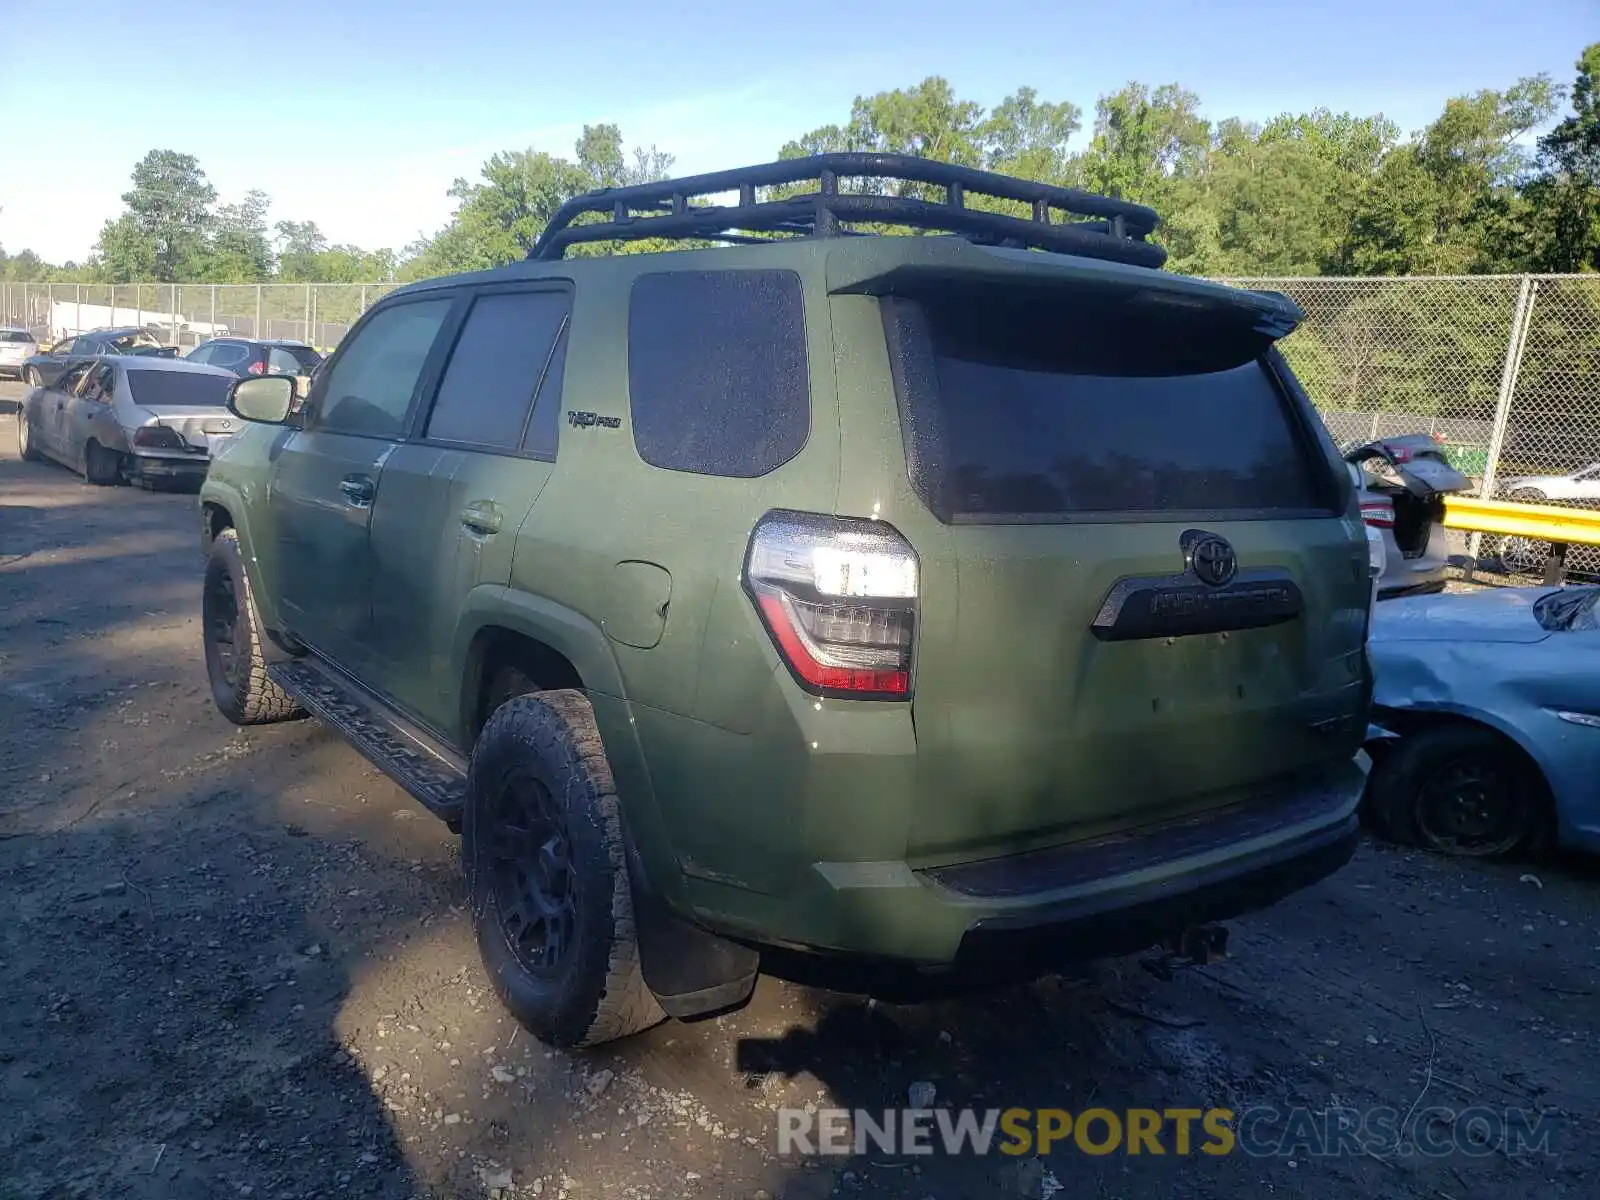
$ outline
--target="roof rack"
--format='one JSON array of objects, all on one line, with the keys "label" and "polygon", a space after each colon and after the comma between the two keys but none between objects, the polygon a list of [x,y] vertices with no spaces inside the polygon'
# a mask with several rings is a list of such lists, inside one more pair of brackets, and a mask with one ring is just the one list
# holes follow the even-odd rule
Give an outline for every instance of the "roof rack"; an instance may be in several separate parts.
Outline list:
[{"label": "roof rack", "polygon": [[[657,182],[592,191],[564,202],[527,255],[529,259],[559,260],[572,244],[653,238],[698,239],[737,243],[764,242],[790,236],[827,237],[853,233],[844,222],[871,222],[960,235],[975,243],[1051,251],[1157,268],[1167,260],[1164,248],[1145,240],[1159,222],[1156,212],[1148,207],[1087,192],[909,155],[868,153],[830,153]],[[840,190],[841,180],[898,180],[942,188],[943,200]],[[966,207],[969,192],[1029,204],[1031,216],[1021,217]],[[815,180],[816,191],[770,199],[756,191],[801,183]],[[694,199],[736,192],[737,204],[694,204]],[[575,223],[588,214],[603,214],[605,219]],[[1052,220],[1052,210],[1058,210],[1068,218]]]}]

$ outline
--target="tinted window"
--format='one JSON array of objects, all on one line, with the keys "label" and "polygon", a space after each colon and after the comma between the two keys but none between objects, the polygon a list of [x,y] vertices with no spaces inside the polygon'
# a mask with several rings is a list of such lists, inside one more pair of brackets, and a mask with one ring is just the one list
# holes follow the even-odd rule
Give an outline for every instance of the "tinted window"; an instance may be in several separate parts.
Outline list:
[{"label": "tinted window", "polygon": [[70,394],[82,380],[84,375],[90,368],[91,364],[80,364],[70,368],[61,375],[53,386],[54,390]]},{"label": "tinted window", "polygon": [[523,438],[522,449],[529,453],[545,457],[553,457],[557,451],[565,356],[569,333],[565,324],[559,335],[539,391],[535,407]]},{"label": "tinted window", "polygon": [[140,405],[225,406],[229,387],[234,381],[230,376],[203,372],[131,369],[127,372],[129,390],[134,403]]},{"label": "tinted window", "polygon": [[399,304],[375,312],[328,371],[318,404],[317,427],[335,431],[396,438],[403,436],[405,417],[428,355],[452,302],[449,297]]},{"label": "tinted window", "polygon": [[[443,376],[426,434],[431,438],[511,449],[521,444],[533,399],[552,357],[552,349],[565,324],[569,300],[564,292],[524,292],[477,297],[468,313]],[[559,384],[539,394],[539,404],[559,403]]]},{"label": "tinted window", "polygon": [[629,317],[629,380],[633,433],[638,452],[646,462],[669,469],[748,478],[774,470],[800,450],[810,428],[810,395],[800,277],[784,271],[669,272],[641,277],[633,286]]},{"label": "tinted window", "polygon": [[970,297],[886,304],[914,483],[941,517],[1055,517],[1076,513],[1181,511],[1316,510],[1324,506],[1322,461],[1308,456],[1285,397],[1249,339],[1202,336],[1179,315],[1131,318],[1052,310],[1013,295],[1005,299]]},{"label": "tinted window", "polygon": [[208,343],[197,347],[183,357],[188,361],[203,363],[211,363],[216,344]]},{"label": "tinted window", "polygon": [[31,334],[22,331],[10,330],[0,330],[0,342],[7,343],[30,343],[34,340]]},{"label": "tinted window", "polygon": [[310,346],[291,345],[274,348],[274,352],[287,355],[296,361],[299,367],[298,374],[309,374],[323,360],[323,356]]},{"label": "tinted window", "polygon": [[308,374],[309,367],[303,367],[299,359],[285,348],[277,347],[266,347],[267,371],[273,374],[297,375]]},{"label": "tinted window", "polygon": [[212,365],[232,369],[239,367],[251,359],[253,353],[248,346],[237,343],[219,343],[214,345],[207,361]]}]

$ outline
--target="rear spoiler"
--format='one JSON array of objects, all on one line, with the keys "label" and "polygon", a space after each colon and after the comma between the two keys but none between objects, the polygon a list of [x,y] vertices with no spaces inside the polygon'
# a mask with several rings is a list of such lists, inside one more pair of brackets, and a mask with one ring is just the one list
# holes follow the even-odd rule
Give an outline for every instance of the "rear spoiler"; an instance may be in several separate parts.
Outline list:
[{"label": "rear spoiler", "polygon": [[981,246],[953,236],[845,239],[828,256],[826,283],[831,294],[908,295],[961,285],[1051,290],[1067,285],[1152,312],[1188,312],[1228,324],[1239,332],[1250,331],[1270,343],[1284,338],[1305,321],[1306,313],[1282,293],[1241,289],[1157,270],[1057,254]]}]

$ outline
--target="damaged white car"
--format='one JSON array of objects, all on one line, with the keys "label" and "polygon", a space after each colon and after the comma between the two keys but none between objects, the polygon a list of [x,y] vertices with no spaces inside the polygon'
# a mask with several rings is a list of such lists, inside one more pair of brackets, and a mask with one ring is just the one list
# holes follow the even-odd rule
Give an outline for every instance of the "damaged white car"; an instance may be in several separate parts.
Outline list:
[{"label": "damaged white car", "polygon": [[1367,748],[1374,761],[1363,809],[1371,827],[1390,840],[1457,854],[1492,857],[1553,842],[1576,850],[1600,851],[1600,587],[1486,589],[1474,593],[1402,598],[1377,606],[1368,647],[1375,678],[1373,728]]}]

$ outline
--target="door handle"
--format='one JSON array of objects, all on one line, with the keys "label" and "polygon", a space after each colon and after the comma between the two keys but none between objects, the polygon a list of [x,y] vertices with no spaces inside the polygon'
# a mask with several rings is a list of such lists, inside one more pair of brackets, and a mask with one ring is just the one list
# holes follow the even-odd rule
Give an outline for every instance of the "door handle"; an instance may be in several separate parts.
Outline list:
[{"label": "door handle", "polygon": [[370,477],[363,475],[351,475],[343,478],[339,484],[340,491],[352,506],[364,508],[370,506],[375,494],[375,485]]},{"label": "door handle", "polygon": [[461,514],[461,524],[469,531],[485,535],[491,535],[500,531],[502,524],[501,512],[492,501],[475,501],[465,506]]}]

